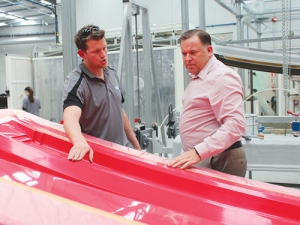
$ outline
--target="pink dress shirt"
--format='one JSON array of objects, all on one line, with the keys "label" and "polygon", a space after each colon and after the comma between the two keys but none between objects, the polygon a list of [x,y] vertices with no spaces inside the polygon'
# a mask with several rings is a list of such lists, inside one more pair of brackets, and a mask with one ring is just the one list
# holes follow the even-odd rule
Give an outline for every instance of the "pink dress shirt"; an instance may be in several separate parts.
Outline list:
[{"label": "pink dress shirt", "polygon": [[179,129],[183,151],[188,151],[195,148],[200,155],[202,161],[223,151],[239,140],[240,140],[246,129],[243,97],[243,87],[241,79],[237,72],[228,67],[213,56],[212,57],[198,75],[191,75],[192,78],[183,95],[182,102],[182,114],[179,121]]}]

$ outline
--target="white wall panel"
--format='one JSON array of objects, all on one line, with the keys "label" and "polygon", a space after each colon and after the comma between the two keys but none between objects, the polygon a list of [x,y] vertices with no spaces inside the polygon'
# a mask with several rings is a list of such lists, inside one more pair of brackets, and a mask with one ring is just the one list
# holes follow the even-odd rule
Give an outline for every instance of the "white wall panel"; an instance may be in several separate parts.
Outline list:
[{"label": "white wall panel", "polygon": [[123,12],[123,4],[121,0],[86,0],[82,1],[76,1],[76,18],[77,30],[84,26],[88,24],[94,24],[99,26],[103,29],[106,29],[120,27],[122,26]]},{"label": "white wall panel", "polygon": [[[84,1],[76,1],[76,17],[77,28],[79,29],[85,25],[93,23],[98,25],[104,29],[118,28],[122,27],[123,13],[123,4],[121,0],[88,0]],[[149,7],[150,24],[162,25],[165,24],[172,24],[181,23],[181,0],[151,0],[153,1],[145,0],[139,0],[138,3]],[[206,6],[206,23],[207,25],[231,23],[236,21],[235,17],[214,1],[212,0],[206,0],[205,4]],[[188,0],[189,10],[189,19],[191,24],[198,26],[199,24],[199,0]],[[138,24],[141,24],[140,19]]]},{"label": "white wall panel", "polygon": [[[218,25],[222,24],[235,23],[236,21],[236,20],[235,16],[218,4],[213,0],[207,0],[205,1],[206,15],[206,25]],[[198,0],[194,0],[192,1],[196,1]]]},{"label": "white wall panel", "polygon": [[63,56],[58,56],[54,57],[40,58],[34,59],[33,67],[35,94],[40,98],[41,104],[40,117],[50,120],[54,122],[58,122],[62,120],[63,108],[63,103],[62,99],[63,91],[64,78],[63,73]]},{"label": "white wall panel", "polygon": [[[123,2],[120,0],[87,0],[85,1],[76,1],[76,17],[77,28],[79,29],[85,25],[93,23],[98,25],[104,29],[121,28],[123,19]],[[149,7],[150,24],[170,24],[177,23],[181,22],[181,0],[170,0],[158,1],[140,0],[136,2]],[[140,17],[138,23],[141,24]]]},{"label": "white wall panel", "polygon": [[30,58],[26,58],[10,56],[6,56],[5,58],[7,71],[6,70],[7,87],[10,92],[10,93],[7,99],[8,104],[8,108],[17,109],[22,109],[22,103],[23,99],[25,96],[24,89],[28,86],[32,86],[32,78],[31,63]]},{"label": "white wall panel", "polygon": [[[123,18],[123,4],[121,0],[89,0],[85,1],[76,1],[76,16],[77,30],[88,24],[95,24],[106,30],[108,35],[110,30],[117,29],[121,30]],[[152,1],[146,0],[139,0],[138,3],[149,7],[149,19],[151,28],[157,26],[168,25],[171,30],[172,26],[177,27],[173,24],[181,24],[181,0],[166,0],[160,1],[156,0]],[[212,0],[206,0],[205,5],[207,31],[212,34],[228,32],[233,33],[233,39],[236,39],[236,28],[233,24],[237,22],[235,16],[226,10],[221,6]],[[199,26],[199,0],[188,0],[189,10],[189,22],[196,27]],[[138,27],[140,28],[142,24],[141,21],[141,15],[138,18]],[[132,24],[135,25],[134,17],[132,17]]]}]

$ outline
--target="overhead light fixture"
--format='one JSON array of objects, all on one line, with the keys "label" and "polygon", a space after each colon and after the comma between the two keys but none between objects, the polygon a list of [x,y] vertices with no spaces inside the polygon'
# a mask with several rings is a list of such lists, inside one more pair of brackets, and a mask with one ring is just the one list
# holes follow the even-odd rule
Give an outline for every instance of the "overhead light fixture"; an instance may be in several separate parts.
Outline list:
[{"label": "overhead light fixture", "polygon": [[19,18],[13,15],[7,14],[5,16],[7,17],[5,18],[14,19]]},{"label": "overhead light fixture", "polygon": [[53,4],[47,1],[42,0],[39,2],[47,5],[51,5]]},{"label": "overhead light fixture", "polygon": [[33,25],[38,23],[32,20],[26,20],[19,23],[22,25]]},{"label": "overhead light fixture", "polygon": [[0,26],[6,26],[8,25],[4,22],[0,22]]}]

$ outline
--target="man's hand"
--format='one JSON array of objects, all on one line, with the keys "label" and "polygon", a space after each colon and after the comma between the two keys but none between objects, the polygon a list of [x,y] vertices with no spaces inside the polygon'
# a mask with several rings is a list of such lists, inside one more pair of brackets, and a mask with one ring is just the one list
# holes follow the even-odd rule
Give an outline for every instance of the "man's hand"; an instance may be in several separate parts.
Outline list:
[{"label": "man's hand", "polygon": [[86,141],[87,140],[83,139],[74,143],[74,144],[69,153],[68,158],[69,160],[73,161],[82,160],[82,159],[89,151],[89,160],[92,164],[93,154],[94,153],[93,151]]},{"label": "man's hand", "polygon": [[141,148],[138,142],[136,143],[138,144],[133,145],[133,148],[137,150],[141,150]]},{"label": "man's hand", "polygon": [[182,154],[176,157],[170,161],[169,161],[167,165],[173,167],[181,167],[181,169],[185,169],[192,165],[196,164],[197,163],[201,160],[200,156],[198,155],[195,149],[192,149],[192,150],[185,152]]}]

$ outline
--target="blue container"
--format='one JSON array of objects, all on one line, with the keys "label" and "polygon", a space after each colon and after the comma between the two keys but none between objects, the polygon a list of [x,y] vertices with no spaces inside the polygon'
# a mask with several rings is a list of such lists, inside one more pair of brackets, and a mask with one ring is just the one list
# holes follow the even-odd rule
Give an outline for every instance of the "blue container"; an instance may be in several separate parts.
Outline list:
[{"label": "blue container", "polygon": [[298,121],[295,121],[291,122],[291,128],[292,132],[299,132],[300,130],[300,122]]},{"label": "blue container", "polygon": [[264,126],[260,125],[258,127],[258,133],[263,133],[264,131]]}]

